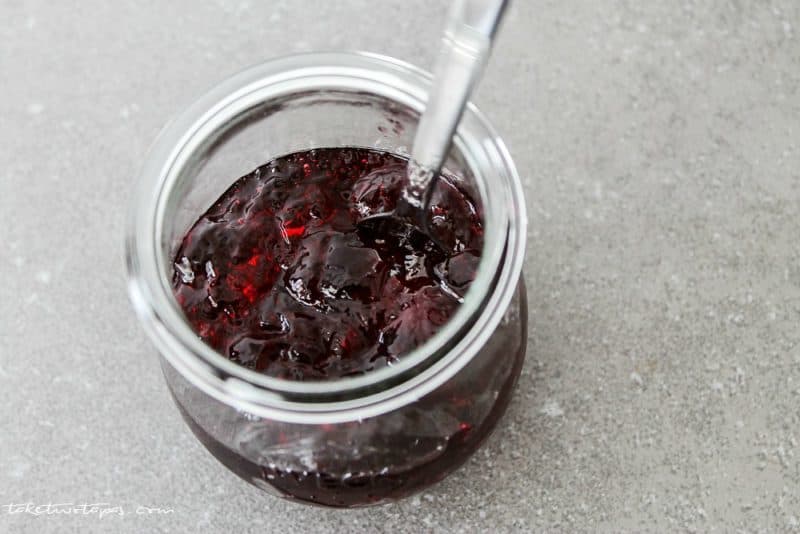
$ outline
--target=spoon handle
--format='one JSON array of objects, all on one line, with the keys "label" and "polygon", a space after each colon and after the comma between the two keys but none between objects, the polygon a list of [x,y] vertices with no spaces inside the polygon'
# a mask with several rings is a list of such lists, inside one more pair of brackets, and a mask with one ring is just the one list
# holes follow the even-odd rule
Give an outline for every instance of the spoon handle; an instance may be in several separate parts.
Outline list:
[{"label": "spoon handle", "polygon": [[429,191],[431,182],[443,164],[449,151],[454,133],[470,95],[481,75],[489,55],[493,38],[508,2],[507,0],[454,0],[450,10],[439,56],[435,67],[433,88],[418,126],[413,145],[409,170],[409,183],[405,199],[421,208],[427,203],[426,195]]}]

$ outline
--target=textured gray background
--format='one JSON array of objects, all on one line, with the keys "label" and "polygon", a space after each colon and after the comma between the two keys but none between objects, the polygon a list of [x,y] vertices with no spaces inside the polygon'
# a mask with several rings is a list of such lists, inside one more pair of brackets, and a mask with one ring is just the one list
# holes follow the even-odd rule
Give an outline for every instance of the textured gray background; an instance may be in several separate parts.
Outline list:
[{"label": "textured gray background", "polygon": [[[150,143],[167,118],[217,81],[263,59],[298,50],[344,48],[387,53],[429,68],[445,7],[443,2],[214,1],[72,2],[4,0],[0,5],[0,474],[0,505],[16,502],[106,502],[126,508],[123,518],[10,515],[0,507],[0,531],[228,532],[381,530],[394,532],[499,530],[789,530],[800,525],[800,101],[800,5],[795,1],[516,1],[476,100],[506,139],[525,183],[530,219],[526,268],[531,308],[527,361],[512,408],[489,444],[455,475],[416,499],[376,509],[343,512],[308,508],[273,499],[242,483],[213,460],[186,430],[163,385],[155,354],[130,312],[125,293],[122,256],[123,221],[132,181]],[[138,504],[174,508],[166,517],[135,516]]]}]

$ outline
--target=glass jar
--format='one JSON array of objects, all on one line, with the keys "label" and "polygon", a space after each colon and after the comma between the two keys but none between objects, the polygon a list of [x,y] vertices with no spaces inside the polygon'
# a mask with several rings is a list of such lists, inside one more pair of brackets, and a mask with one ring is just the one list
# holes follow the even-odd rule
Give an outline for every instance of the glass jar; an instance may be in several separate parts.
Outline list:
[{"label": "glass jar", "polygon": [[526,345],[526,296],[521,274],[525,242],[526,217],[521,186],[513,164],[500,138],[472,104],[460,123],[446,167],[479,202],[484,219],[485,244],[477,274],[459,310],[435,336],[393,365],[360,376],[320,382],[298,382],[271,378],[235,364],[203,343],[185,319],[170,290],[171,260],[187,228],[239,177],[271,159],[297,151],[323,147],[369,147],[407,155],[432,78],[411,65],[387,57],[357,53],[319,53],[285,57],[261,64],[223,82],[170,123],[160,135],[143,166],[130,215],[126,244],[130,299],[146,331],[158,349],[166,381],[185,421],[210,452],[236,474],[270,493],[308,503],[342,507],[375,504],[404,497],[442,479],[465,461],[491,432],[507,406],[523,362]]}]

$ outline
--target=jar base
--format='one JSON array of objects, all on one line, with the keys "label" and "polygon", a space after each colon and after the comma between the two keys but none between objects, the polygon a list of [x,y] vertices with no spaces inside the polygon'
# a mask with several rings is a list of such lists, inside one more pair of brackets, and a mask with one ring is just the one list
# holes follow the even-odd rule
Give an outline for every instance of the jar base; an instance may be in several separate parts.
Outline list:
[{"label": "jar base", "polygon": [[447,439],[447,444],[436,458],[400,472],[359,473],[345,478],[331,476],[323,472],[310,472],[286,471],[253,462],[225,445],[205,431],[191,416],[178,400],[173,397],[184,420],[198,439],[215,458],[242,479],[269,493],[292,501],[313,505],[340,508],[363,507],[389,503],[412,495],[440,481],[457,469],[475,452],[492,433],[508,407],[524,361],[526,345],[524,341],[515,357],[514,367],[489,413],[479,426],[461,429]]}]

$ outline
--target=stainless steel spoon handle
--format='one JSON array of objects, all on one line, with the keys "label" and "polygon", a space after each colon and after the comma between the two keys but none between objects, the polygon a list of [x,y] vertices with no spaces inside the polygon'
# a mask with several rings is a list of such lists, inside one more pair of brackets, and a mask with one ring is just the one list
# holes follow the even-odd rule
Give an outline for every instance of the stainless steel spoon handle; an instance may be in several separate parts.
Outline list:
[{"label": "stainless steel spoon handle", "polygon": [[453,0],[442,42],[442,47],[435,67],[433,88],[419,123],[413,145],[409,170],[409,183],[406,190],[406,201],[422,208],[427,202],[426,195],[433,179],[442,166],[451,146],[452,138],[470,95],[481,76],[491,49],[492,40],[507,5],[507,0]]}]

